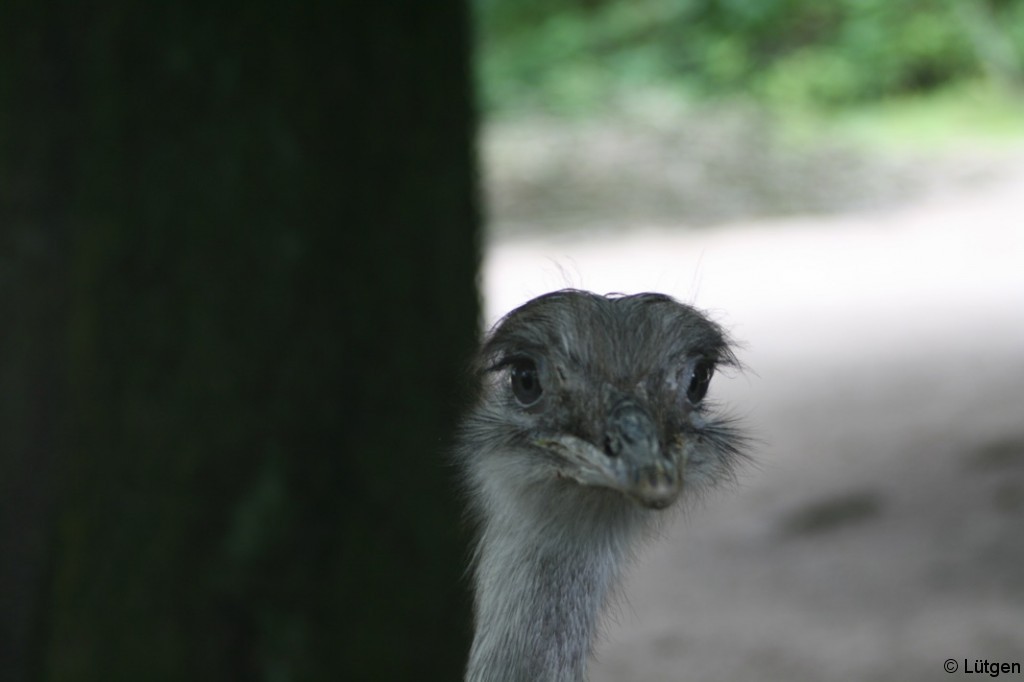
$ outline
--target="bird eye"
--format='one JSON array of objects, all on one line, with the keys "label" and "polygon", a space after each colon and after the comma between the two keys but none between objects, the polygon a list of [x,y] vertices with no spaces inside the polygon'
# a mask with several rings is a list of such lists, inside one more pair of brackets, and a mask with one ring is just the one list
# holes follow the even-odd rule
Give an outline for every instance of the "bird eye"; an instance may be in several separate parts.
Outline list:
[{"label": "bird eye", "polygon": [[703,358],[697,360],[693,365],[689,376],[689,380],[687,386],[687,399],[693,405],[697,405],[705,396],[708,390],[710,382],[714,372],[714,362]]},{"label": "bird eye", "polygon": [[543,391],[540,381],[536,364],[533,360],[526,358],[519,358],[511,362],[510,380],[512,391],[516,399],[522,406],[527,407],[537,402],[541,396]]}]

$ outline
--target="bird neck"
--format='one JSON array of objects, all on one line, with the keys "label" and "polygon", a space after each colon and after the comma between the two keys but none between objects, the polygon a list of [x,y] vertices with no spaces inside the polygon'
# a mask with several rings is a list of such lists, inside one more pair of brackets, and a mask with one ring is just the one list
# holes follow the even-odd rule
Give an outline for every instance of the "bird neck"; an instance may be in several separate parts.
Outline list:
[{"label": "bird neck", "polygon": [[[519,681],[542,682],[582,682],[603,606],[618,576],[623,557],[628,553],[629,513],[610,516],[606,499],[588,509],[585,499],[581,504],[560,504],[558,510],[543,504],[491,505],[499,510],[484,519],[476,567],[476,630],[466,677],[467,682]],[[594,495],[594,491],[583,491],[581,496]]]}]

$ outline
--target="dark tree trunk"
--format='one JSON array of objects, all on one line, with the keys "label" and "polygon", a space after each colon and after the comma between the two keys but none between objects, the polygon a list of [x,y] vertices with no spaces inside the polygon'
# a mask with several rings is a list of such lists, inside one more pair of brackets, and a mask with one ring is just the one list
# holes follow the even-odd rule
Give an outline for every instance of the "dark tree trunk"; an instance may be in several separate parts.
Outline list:
[{"label": "dark tree trunk", "polygon": [[338,3],[282,2],[69,3],[11,0],[0,4],[0,503],[0,674],[4,680],[458,679],[469,633],[458,504],[444,450],[460,404],[461,366],[475,341],[478,313],[473,131],[466,8],[461,2]]}]

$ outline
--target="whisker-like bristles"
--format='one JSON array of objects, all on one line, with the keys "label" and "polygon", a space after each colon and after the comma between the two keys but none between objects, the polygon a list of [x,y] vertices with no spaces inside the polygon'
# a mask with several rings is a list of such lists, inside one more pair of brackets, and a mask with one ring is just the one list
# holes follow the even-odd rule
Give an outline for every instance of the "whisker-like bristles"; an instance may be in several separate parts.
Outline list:
[{"label": "whisker-like bristles", "polygon": [[718,416],[717,406],[703,400],[716,366],[742,368],[723,329],[698,310],[659,293],[602,296],[578,290],[561,290],[536,298],[505,316],[489,334],[474,365],[480,387],[477,403],[460,425],[454,459],[462,471],[470,521],[478,534],[470,560],[475,589],[475,635],[467,671],[468,681],[582,682],[601,615],[625,566],[634,558],[638,544],[655,536],[671,516],[664,512],[681,496],[694,500],[718,483],[734,481],[737,464],[747,459],[751,443],[734,418]]}]

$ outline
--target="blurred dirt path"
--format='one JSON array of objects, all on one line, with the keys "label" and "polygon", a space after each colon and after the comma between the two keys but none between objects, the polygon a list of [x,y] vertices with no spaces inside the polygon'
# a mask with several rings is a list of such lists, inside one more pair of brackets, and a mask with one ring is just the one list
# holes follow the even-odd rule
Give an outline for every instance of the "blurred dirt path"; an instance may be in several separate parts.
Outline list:
[{"label": "blurred dirt path", "polygon": [[762,443],[734,489],[717,491],[691,507],[628,573],[620,603],[591,670],[592,682],[692,680],[946,680],[944,660],[1024,662],[1024,163],[1000,181],[891,212],[741,224],[711,231],[682,233],[656,226],[622,235],[601,224],[591,236],[501,243],[488,250],[483,277],[488,322],[536,294],[569,285],[605,292],[663,291],[708,310],[740,340],[747,373],[715,380],[714,393],[744,417]]}]

